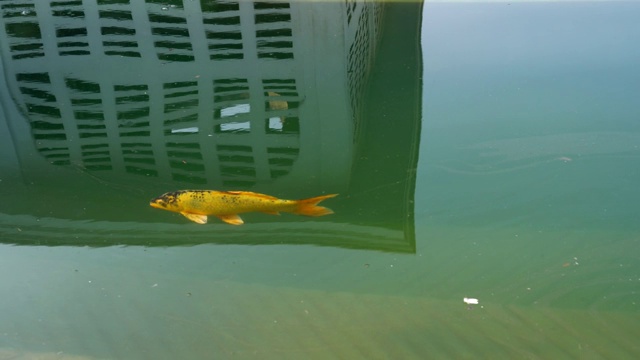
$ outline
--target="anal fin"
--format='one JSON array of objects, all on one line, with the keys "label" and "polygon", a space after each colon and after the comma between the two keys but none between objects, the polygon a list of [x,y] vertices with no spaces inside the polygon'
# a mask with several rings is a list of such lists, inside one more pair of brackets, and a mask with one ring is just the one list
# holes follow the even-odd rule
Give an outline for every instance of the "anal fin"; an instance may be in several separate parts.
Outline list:
[{"label": "anal fin", "polygon": [[223,221],[229,224],[236,225],[241,225],[244,223],[241,217],[240,217],[236,214],[229,214],[225,215],[217,215],[217,217],[221,219]]},{"label": "anal fin", "polygon": [[206,224],[208,219],[209,218],[205,215],[194,214],[185,212],[182,212],[180,213],[188,219],[199,224]]}]

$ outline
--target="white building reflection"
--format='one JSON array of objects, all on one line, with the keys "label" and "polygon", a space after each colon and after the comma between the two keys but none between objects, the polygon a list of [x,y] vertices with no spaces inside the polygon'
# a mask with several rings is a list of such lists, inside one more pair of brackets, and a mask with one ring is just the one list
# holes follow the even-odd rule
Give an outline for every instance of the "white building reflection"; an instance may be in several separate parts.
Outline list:
[{"label": "white building reflection", "polygon": [[[28,121],[35,149],[52,165],[79,165],[91,171],[124,173],[196,184],[248,188],[257,183],[275,181],[292,184],[304,177],[316,179],[326,187],[343,188],[348,181],[353,156],[354,130],[359,94],[370,65],[382,6],[374,3],[349,2],[340,7],[281,2],[211,1],[149,1],[105,0],[56,2],[32,1],[1,1],[2,23],[0,34],[7,41],[2,50],[8,85],[13,99]],[[19,149],[22,167],[40,166],[29,150]]]},{"label": "white building reflection", "polygon": [[[283,229],[278,241],[408,252],[415,251],[412,202],[419,127],[419,58],[414,41],[397,43],[397,34],[384,41],[385,33],[411,25],[406,35],[417,37],[419,15],[407,22],[407,9],[387,16],[390,5],[365,1],[328,2],[168,1],[95,0],[77,1],[0,0],[1,91],[0,98],[5,119],[1,129],[2,173],[22,177],[23,183],[62,173],[56,182],[86,192],[85,205],[109,184],[132,188],[144,199],[179,188],[248,189],[296,198],[331,192],[342,194],[330,207],[340,206],[330,221],[322,220],[316,226],[330,235],[288,236]],[[17,215],[0,205],[0,229],[7,240],[14,236],[14,222],[24,220],[21,242],[25,234],[55,234],[54,228],[84,230],[84,219],[98,220],[114,229],[138,215],[138,228],[154,228],[157,218],[123,212],[119,203],[101,203],[98,216],[89,209],[80,215],[71,209],[83,208],[68,198],[48,200],[68,204],[56,209],[56,215],[38,213],[38,205],[29,214]],[[131,237],[123,232],[121,238],[113,233],[102,244],[129,243]],[[44,232],[31,220],[47,217],[48,228]],[[53,236],[48,243],[63,245],[67,240]],[[77,173],[91,178],[91,186],[80,182]],[[193,243],[208,242],[213,238],[194,236]],[[277,229],[295,223],[283,217]],[[65,176],[59,169],[75,170],[75,176]],[[411,65],[390,63],[390,58],[407,61]],[[158,245],[169,242],[170,236],[160,236]],[[41,190],[49,197],[59,192]],[[36,243],[47,244],[47,235]]]}]

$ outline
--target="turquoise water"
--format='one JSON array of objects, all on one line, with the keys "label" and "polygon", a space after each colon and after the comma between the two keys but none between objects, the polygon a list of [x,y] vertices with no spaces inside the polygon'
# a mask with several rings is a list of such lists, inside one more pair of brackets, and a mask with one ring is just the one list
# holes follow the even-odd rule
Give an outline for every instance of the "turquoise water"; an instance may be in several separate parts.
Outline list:
[{"label": "turquoise water", "polygon": [[[293,3],[289,5],[177,2],[135,4],[99,1],[91,4],[6,2],[0,5],[3,15],[2,161],[0,165],[0,358],[48,359],[305,358],[636,358],[640,295],[639,233],[640,129],[636,95],[640,87],[637,4],[624,2],[464,3],[389,4],[367,3]],[[182,216],[148,207],[148,200],[165,192],[186,188],[259,191],[283,198],[300,198],[335,192],[341,195],[323,202],[336,213],[316,219],[292,215],[245,214],[243,226],[231,226],[213,219],[206,225],[194,224]],[[478,305],[464,304],[463,298],[478,298]]]}]

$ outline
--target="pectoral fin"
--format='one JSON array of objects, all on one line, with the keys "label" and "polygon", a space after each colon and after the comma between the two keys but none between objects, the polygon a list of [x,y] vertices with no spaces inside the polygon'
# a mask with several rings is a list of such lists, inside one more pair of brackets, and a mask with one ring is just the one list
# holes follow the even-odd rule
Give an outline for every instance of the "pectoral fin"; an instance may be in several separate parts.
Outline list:
[{"label": "pectoral fin", "polygon": [[184,212],[182,212],[180,213],[188,219],[199,224],[206,224],[208,219],[206,215],[201,215]]},{"label": "pectoral fin", "polygon": [[236,214],[229,214],[227,215],[217,215],[217,217],[221,219],[223,221],[229,224],[236,225],[241,225],[244,223],[242,219]]}]

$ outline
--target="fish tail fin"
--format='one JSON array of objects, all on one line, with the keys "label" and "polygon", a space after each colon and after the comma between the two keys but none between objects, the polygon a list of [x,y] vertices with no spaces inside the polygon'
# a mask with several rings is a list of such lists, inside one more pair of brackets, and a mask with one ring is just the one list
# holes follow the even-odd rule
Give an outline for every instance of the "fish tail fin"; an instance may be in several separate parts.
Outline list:
[{"label": "fish tail fin", "polygon": [[334,212],[331,209],[324,207],[316,205],[326,199],[335,197],[339,194],[329,194],[306,199],[298,200],[296,209],[293,213],[301,215],[310,216],[321,216],[331,214]]}]

